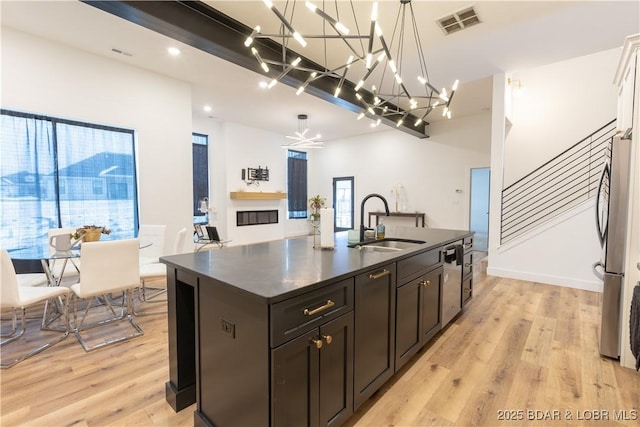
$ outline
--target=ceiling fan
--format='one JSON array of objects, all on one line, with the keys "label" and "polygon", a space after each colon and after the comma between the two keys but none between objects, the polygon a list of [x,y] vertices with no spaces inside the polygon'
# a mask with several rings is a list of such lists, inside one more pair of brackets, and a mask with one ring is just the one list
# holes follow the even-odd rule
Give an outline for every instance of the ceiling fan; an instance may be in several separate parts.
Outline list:
[{"label": "ceiling fan", "polygon": [[308,137],[307,134],[309,130],[306,125],[306,121],[308,117],[306,114],[298,114],[298,130],[295,134],[295,136],[286,135],[285,138],[293,140],[294,141],[288,144],[283,144],[282,147],[291,148],[322,148],[324,143],[325,142],[318,140],[322,137],[319,133],[314,136]]}]

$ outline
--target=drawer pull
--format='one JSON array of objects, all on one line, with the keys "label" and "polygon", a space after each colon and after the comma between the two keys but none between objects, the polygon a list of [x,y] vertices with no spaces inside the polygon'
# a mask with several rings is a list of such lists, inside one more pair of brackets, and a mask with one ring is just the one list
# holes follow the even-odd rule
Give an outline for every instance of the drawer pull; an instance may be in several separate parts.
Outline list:
[{"label": "drawer pull", "polygon": [[332,339],[333,339],[331,335],[323,335],[322,337],[324,338],[327,344],[331,344],[332,343]]},{"label": "drawer pull", "polygon": [[373,273],[369,275],[369,279],[378,279],[385,276],[390,274],[390,271],[386,269],[383,269],[381,272],[377,273]]},{"label": "drawer pull", "polygon": [[328,309],[334,306],[336,304],[331,300],[327,300],[326,304],[323,305],[314,309],[309,310],[308,308],[305,308],[303,312],[304,315],[312,316],[318,313]]},{"label": "drawer pull", "polygon": [[423,281],[419,282],[420,285],[426,287],[430,286],[430,284],[431,284],[429,280],[421,280]]},{"label": "drawer pull", "polygon": [[472,290],[470,289],[464,289],[464,293],[467,293],[468,294],[472,292]]},{"label": "drawer pull", "polygon": [[473,244],[471,243],[465,243],[464,246],[465,249],[471,248]]},{"label": "drawer pull", "polygon": [[472,267],[472,264],[470,263],[465,263],[464,266],[466,268]]},{"label": "drawer pull", "polygon": [[321,339],[317,339],[315,338],[310,341],[315,345],[315,346],[317,349],[321,349],[323,345],[323,343]]}]

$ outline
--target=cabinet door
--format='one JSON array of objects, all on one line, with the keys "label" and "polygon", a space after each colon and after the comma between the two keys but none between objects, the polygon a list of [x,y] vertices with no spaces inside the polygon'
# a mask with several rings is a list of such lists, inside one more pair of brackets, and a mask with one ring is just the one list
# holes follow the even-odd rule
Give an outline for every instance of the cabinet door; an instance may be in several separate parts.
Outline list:
[{"label": "cabinet door", "polygon": [[356,276],[355,289],[355,313],[354,382],[354,410],[373,394],[394,373],[395,319],[395,299],[396,293],[395,270],[395,264],[390,264],[372,271]]},{"label": "cabinet door", "polygon": [[473,278],[474,277],[470,276],[464,279],[463,278],[462,287],[462,299],[463,305],[469,302],[472,297],[473,293]]},{"label": "cabinet door", "polygon": [[320,338],[318,328],[272,350],[272,426],[319,426],[319,352],[322,350],[317,347]]},{"label": "cabinet door", "polygon": [[421,348],[421,314],[420,310],[421,306],[420,290],[421,286],[419,283],[421,279],[416,279],[397,288],[396,307],[396,338],[395,361],[395,371],[397,371]]},{"label": "cabinet door", "polygon": [[350,312],[320,327],[320,336],[323,341],[323,345],[319,353],[320,357],[319,385],[320,405],[320,426],[338,426],[344,423],[353,413],[353,312]]},{"label": "cabinet door", "polygon": [[440,300],[442,285],[443,268],[439,267],[423,276],[419,279],[421,287],[422,301],[422,317],[421,342],[423,346],[430,339],[440,330],[441,310]]}]

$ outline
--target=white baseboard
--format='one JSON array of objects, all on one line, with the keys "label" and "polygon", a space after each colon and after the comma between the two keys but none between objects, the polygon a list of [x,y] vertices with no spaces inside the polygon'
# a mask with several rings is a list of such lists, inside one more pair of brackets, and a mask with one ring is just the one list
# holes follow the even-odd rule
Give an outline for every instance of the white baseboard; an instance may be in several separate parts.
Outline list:
[{"label": "white baseboard", "polygon": [[493,268],[489,265],[487,268],[487,275],[534,282],[583,290],[597,292],[602,292],[603,285],[602,282],[596,280],[590,281],[557,276],[541,275],[536,273],[499,268]]}]

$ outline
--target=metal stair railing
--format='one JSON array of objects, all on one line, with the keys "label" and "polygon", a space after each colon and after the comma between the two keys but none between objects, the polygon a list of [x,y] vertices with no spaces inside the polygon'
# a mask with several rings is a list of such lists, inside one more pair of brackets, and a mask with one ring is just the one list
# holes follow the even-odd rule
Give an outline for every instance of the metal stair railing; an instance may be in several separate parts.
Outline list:
[{"label": "metal stair railing", "polygon": [[577,205],[595,196],[597,189],[599,176],[603,166],[610,157],[611,149],[611,142],[616,131],[616,120],[614,119],[591,134],[548,161],[517,181],[502,190],[502,200],[500,242],[503,244],[513,240]]}]

